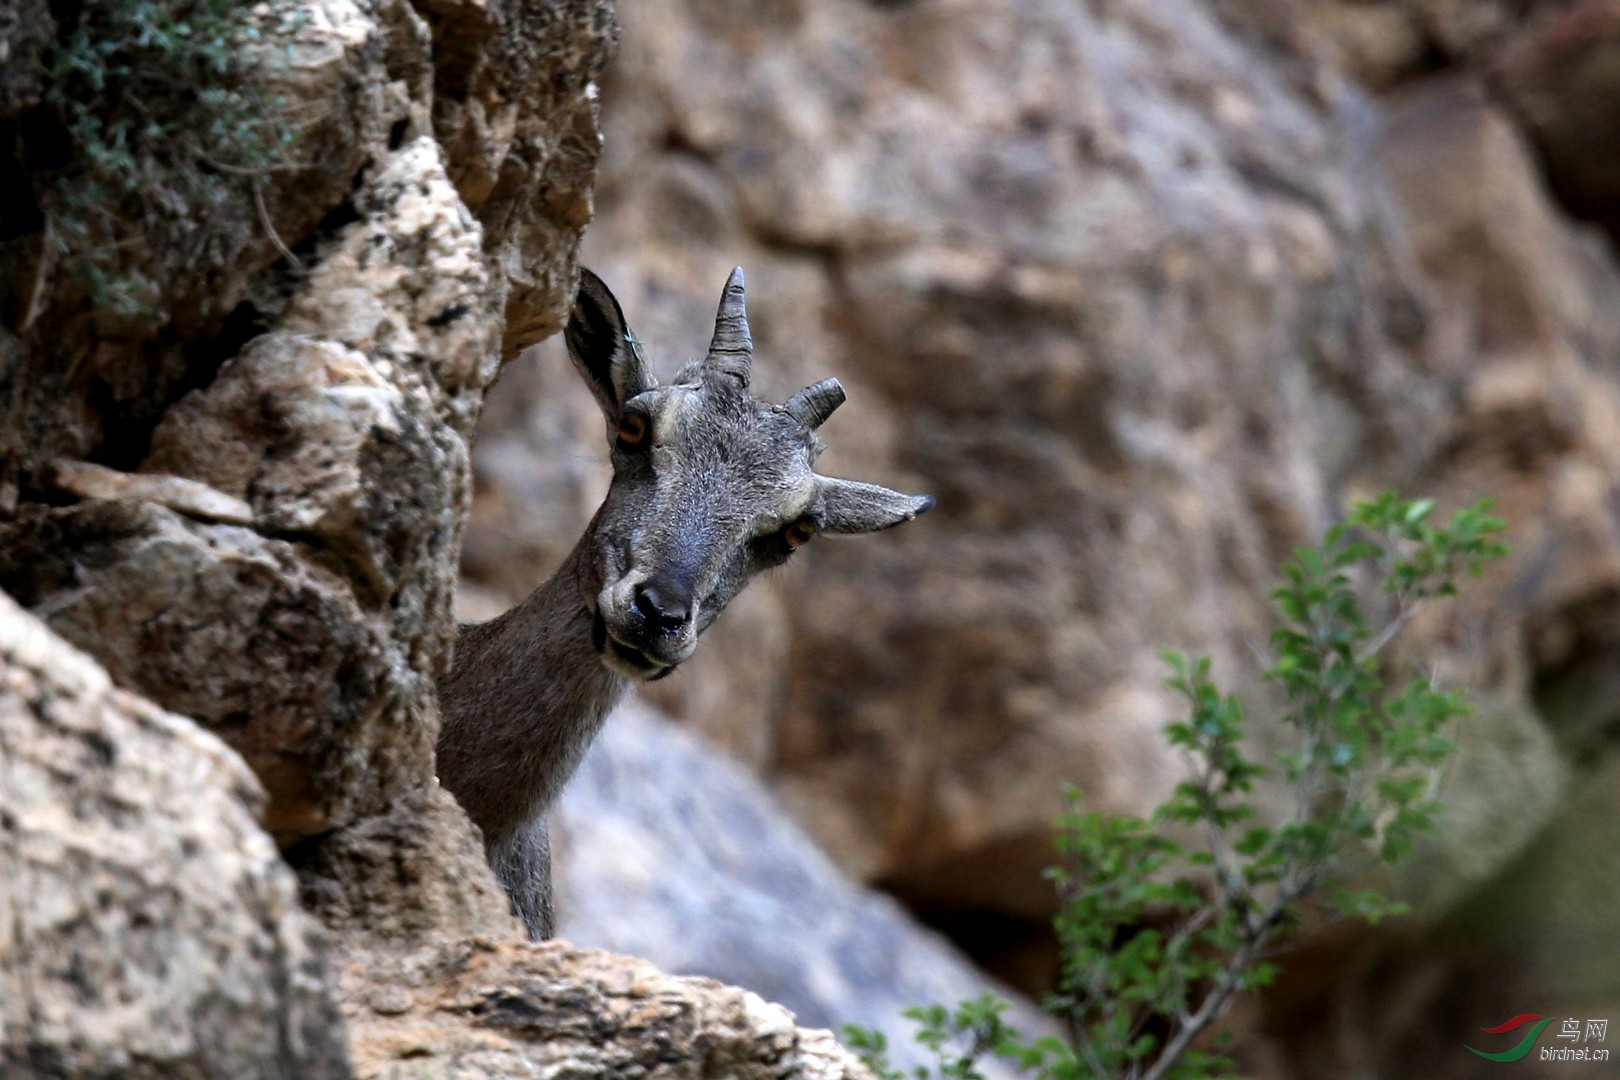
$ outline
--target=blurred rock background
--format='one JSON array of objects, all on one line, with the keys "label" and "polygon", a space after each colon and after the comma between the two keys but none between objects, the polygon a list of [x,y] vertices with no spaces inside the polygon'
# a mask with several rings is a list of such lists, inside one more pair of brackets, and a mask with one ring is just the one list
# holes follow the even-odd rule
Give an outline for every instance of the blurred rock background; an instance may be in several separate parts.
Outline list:
[{"label": "blurred rock background", "polygon": [[[1262,1077],[1476,1075],[1494,1067],[1460,1049],[1479,1029],[1525,1011],[1590,1019],[1620,1013],[1620,943],[1609,930],[1620,889],[1620,607],[1620,261],[1620,7],[1607,0],[1090,0],[766,0],[738,6],[692,0],[635,5],[601,94],[604,153],[583,259],[608,281],[664,371],[704,349],[717,291],[733,263],[747,268],[758,388],[777,399],[829,373],[848,387],[822,468],[937,495],[939,508],[915,525],[861,545],[819,542],[790,569],[746,593],[708,634],[698,661],[642,695],[760,780],[850,878],[886,891],[1000,978],[1037,993],[1051,976],[1051,826],[1065,782],[1105,809],[1145,813],[1181,778],[1159,732],[1175,713],[1156,654],[1165,647],[1212,654],[1218,677],[1250,698],[1263,746],[1267,697],[1252,675],[1271,628],[1264,600],[1276,562],[1356,498],[1390,486],[1455,507],[1489,493],[1512,523],[1513,559],[1415,631],[1408,652],[1475,695],[1439,836],[1400,883],[1418,912],[1397,926],[1321,932],[1302,944],[1275,990],[1242,1010],[1240,1067]],[[665,738],[627,716],[565,802],[559,841],[565,937],[634,950],[674,969],[756,981],[821,1022],[851,1019],[814,988],[818,963],[744,973],[799,925],[765,917],[725,940],[711,922],[732,905],[794,904],[796,882],[763,852],[716,857],[754,810],[703,811],[685,797],[735,766],[649,768],[644,742]],[[524,596],[569,550],[606,486],[599,418],[554,341],[504,371],[478,429],[459,609],[486,616]],[[865,1007],[890,1007],[893,972],[875,972]]]}]

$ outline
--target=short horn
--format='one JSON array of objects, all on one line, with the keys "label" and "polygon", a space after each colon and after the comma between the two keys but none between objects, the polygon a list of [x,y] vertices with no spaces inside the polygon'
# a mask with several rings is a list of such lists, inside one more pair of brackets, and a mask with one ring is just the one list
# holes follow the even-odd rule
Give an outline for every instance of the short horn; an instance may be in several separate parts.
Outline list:
[{"label": "short horn", "polygon": [[846,399],[846,393],[836,378],[827,378],[805,388],[794,395],[782,407],[784,411],[794,417],[807,431],[819,428]]},{"label": "short horn", "polygon": [[733,376],[745,387],[749,386],[753,347],[747,320],[743,269],[739,266],[733,269],[726,283],[717,313],[714,333],[709,349],[708,364],[713,369]]}]

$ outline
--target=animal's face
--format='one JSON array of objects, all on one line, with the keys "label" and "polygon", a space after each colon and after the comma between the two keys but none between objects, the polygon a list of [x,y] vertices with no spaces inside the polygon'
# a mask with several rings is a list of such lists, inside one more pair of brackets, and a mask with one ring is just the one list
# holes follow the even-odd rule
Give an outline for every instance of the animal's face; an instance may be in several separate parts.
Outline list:
[{"label": "animal's face", "polygon": [[603,586],[597,596],[599,645],[609,666],[634,677],[656,677],[691,656],[698,635],[758,571],[780,564],[819,531],[819,483],[811,468],[811,438],[791,417],[764,406],[728,377],[646,390],[626,402],[612,451],[615,478],[597,519],[598,566]]},{"label": "animal's face", "polygon": [[694,653],[698,636],[757,573],[781,564],[821,533],[866,533],[911,519],[931,507],[933,500],[819,475],[811,469],[821,446],[814,430],[844,397],[833,379],[808,388],[782,406],[761,402],[747,390],[751,347],[744,312],[740,270],[728,282],[708,359],[687,366],[670,385],[658,385],[647,372],[611,292],[586,270],[567,335],[571,356],[598,398],[607,421],[615,477],[592,525],[593,555],[581,586],[593,615],[593,645],[606,666],[639,681],[663,677]]}]

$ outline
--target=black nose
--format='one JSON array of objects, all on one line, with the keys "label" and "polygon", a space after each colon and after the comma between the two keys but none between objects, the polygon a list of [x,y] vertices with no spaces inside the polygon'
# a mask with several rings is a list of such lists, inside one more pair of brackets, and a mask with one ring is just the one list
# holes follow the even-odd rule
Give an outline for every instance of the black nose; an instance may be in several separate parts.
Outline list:
[{"label": "black nose", "polygon": [[647,621],[648,625],[662,632],[675,632],[682,628],[689,618],[691,606],[691,593],[689,588],[667,579],[653,579],[637,586],[634,604],[635,610]]}]

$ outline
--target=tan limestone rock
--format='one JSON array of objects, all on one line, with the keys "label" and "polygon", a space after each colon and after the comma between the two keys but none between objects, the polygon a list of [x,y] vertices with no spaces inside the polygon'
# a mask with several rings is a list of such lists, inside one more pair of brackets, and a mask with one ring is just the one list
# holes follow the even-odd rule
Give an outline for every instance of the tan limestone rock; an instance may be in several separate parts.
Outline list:
[{"label": "tan limestone rock", "polygon": [[297,882],[255,820],[265,800],[257,782],[235,754],[196,724],[115,687],[105,671],[0,592],[0,945],[0,1072],[8,1077],[153,1078],[182,1076],[339,1077],[348,1075],[342,1025],[326,983],[324,935],[297,903]]},{"label": "tan limestone rock", "polygon": [[369,1080],[403,1080],[425,1074],[465,1080],[562,1076],[641,1076],[655,1080],[869,1080],[870,1074],[826,1032],[796,1028],[791,1014],[749,992],[706,979],[669,977],[647,963],[607,953],[575,949],[561,941],[538,944],[479,939],[446,944],[404,956],[355,955],[346,959],[338,978],[352,1039],[356,1075]]}]

